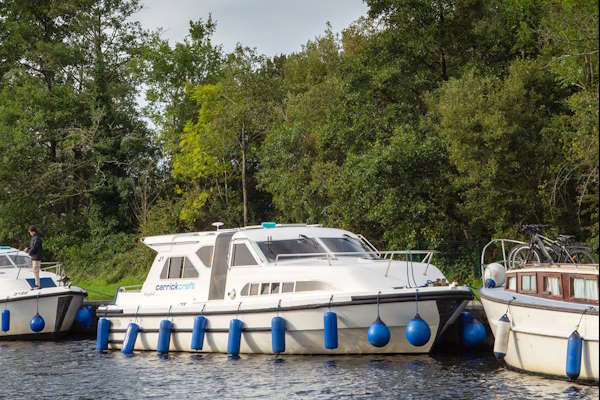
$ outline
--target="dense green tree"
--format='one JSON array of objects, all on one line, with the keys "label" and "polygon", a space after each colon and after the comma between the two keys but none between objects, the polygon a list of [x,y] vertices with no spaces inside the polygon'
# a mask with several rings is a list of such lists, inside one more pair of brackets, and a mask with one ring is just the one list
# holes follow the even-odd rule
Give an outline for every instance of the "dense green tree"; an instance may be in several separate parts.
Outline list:
[{"label": "dense green tree", "polygon": [[188,34],[183,41],[171,46],[167,40],[161,38],[161,31],[152,33],[150,39],[140,49],[132,64],[135,72],[145,85],[145,96],[146,102],[145,111],[159,131],[167,152],[175,151],[178,143],[178,135],[182,133],[185,125],[188,121],[194,119],[198,107],[192,96],[194,86],[210,83],[214,83],[220,71],[223,56],[220,46],[212,43],[212,36],[216,28],[216,22],[209,16],[207,20],[190,21]]},{"label": "dense green tree", "polygon": [[438,102],[431,105],[432,120],[428,121],[429,128],[446,140],[451,163],[457,168],[451,181],[460,195],[461,220],[468,221],[473,236],[499,235],[522,223],[552,221],[545,216],[545,208],[540,195],[540,188],[551,178],[550,167],[556,156],[557,144],[560,139],[551,129],[552,116],[566,111],[561,102],[563,92],[553,82],[552,77],[535,62],[517,61],[509,69],[509,75],[504,79],[482,75],[472,70],[460,79],[452,79],[440,88]]},{"label": "dense green tree", "polygon": [[[216,84],[207,84],[196,88],[194,97],[198,104],[199,111],[196,123],[187,125],[181,140],[179,148],[173,159],[174,169],[173,173],[187,201],[182,211],[185,219],[191,222],[198,218],[198,211],[204,206],[212,191],[225,201],[226,209],[232,195],[229,189],[239,187],[237,193],[241,194],[241,224],[247,225],[251,216],[249,196],[249,181],[255,187],[253,176],[257,165],[255,154],[272,119],[271,101],[273,94],[276,90],[273,85],[276,75],[271,65],[267,63],[264,57],[257,55],[255,51],[238,46],[234,52],[228,55],[221,72],[221,76]],[[191,186],[195,190],[185,191],[185,186]],[[253,210],[260,215],[260,210]]]},{"label": "dense green tree", "polygon": [[2,185],[0,189],[0,207],[18,212],[7,212],[1,222],[3,235],[14,240],[27,223],[36,222],[47,232],[68,237],[72,234],[106,234],[115,230],[130,230],[133,224],[130,212],[136,180],[152,162],[153,155],[149,132],[139,117],[135,107],[136,85],[127,66],[131,56],[144,37],[138,22],[129,22],[129,18],[139,7],[136,1],[90,1],[63,2],[3,1],[0,8],[7,31],[2,47],[13,49],[18,56],[4,60],[0,92],[0,128],[3,141],[0,145]]},{"label": "dense green tree", "polygon": [[279,222],[323,223],[364,233],[381,247],[432,247],[442,250],[441,261],[450,277],[472,278],[478,244],[495,235],[513,235],[521,223],[545,222],[553,225],[551,233],[572,233],[598,248],[598,2],[587,0],[366,0],[369,12],[337,35],[329,27],[294,53],[268,58],[240,45],[228,55],[213,40],[216,24],[211,17],[190,22],[188,35],[179,43],[170,43],[157,32],[144,32],[134,17],[141,4],[136,0],[70,0],[64,1],[0,0],[0,241],[14,243],[23,239],[24,225],[35,221],[47,232],[48,249],[84,274],[95,274],[94,267],[113,270],[106,278],[117,281],[133,271],[142,275],[151,254],[135,241],[140,236],[190,229],[207,229],[212,221],[222,220],[229,226],[244,225],[272,218]]}]

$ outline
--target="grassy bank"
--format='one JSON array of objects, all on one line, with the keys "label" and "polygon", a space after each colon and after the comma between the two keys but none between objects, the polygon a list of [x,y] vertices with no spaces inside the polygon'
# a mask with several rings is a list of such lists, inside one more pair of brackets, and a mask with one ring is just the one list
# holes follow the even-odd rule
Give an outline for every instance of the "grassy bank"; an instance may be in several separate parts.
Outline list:
[{"label": "grassy bank", "polygon": [[73,281],[73,285],[79,286],[88,292],[88,296],[87,300],[111,300],[113,299],[118,288],[125,286],[141,285],[146,277],[127,277],[117,282],[108,282],[105,278],[99,277],[97,278],[87,278],[77,279]]}]

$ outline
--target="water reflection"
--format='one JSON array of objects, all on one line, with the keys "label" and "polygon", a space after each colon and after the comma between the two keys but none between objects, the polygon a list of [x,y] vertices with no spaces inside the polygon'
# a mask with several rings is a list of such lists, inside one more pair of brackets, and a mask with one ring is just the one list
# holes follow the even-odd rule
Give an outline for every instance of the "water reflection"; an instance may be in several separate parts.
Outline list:
[{"label": "water reflection", "polygon": [[458,355],[375,356],[275,356],[243,355],[235,359],[219,354],[202,354],[170,353],[166,359],[158,356],[156,352],[138,352],[132,357],[124,357],[120,352],[96,353],[94,341],[83,340],[52,343],[33,343],[23,342],[5,343],[0,346],[0,365],[4,366],[3,396],[7,398],[85,398],[89,399],[104,398],[118,399],[141,398],[314,398],[318,399],[359,398],[453,399],[576,399],[599,398],[598,386],[587,386],[510,371],[500,367],[493,357],[477,355],[462,357]]}]

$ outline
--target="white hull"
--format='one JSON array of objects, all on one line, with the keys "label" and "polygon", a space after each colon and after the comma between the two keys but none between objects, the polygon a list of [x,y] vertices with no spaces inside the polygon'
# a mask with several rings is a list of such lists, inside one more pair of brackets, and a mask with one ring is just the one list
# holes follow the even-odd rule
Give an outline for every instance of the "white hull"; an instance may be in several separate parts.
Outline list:
[{"label": "white hull", "polygon": [[[272,354],[271,323],[272,318],[278,315],[286,320],[285,354],[363,354],[386,353],[428,353],[445,325],[452,322],[452,318],[459,314],[467,301],[461,299],[446,301],[446,312],[440,313],[437,301],[419,301],[419,313],[428,324],[431,330],[431,338],[424,346],[416,347],[408,343],[405,336],[405,328],[409,320],[414,317],[416,306],[415,301],[402,301],[388,302],[380,304],[380,315],[391,331],[391,341],[383,348],[372,347],[367,338],[367,330],[377,317],[376,304],[337,305],[300,308],[278,312],[272,308],[262,312],[258,310],[243,310],[238,313],[234,310],[226,313],[204,313],[208,321],[202,352],[227,353],[229,321],[236,317],[243,322],[240,353]],[[200,310],[195,312],[178,309],[169,317],[166,311],[143,315],[144,314],[120,316],[116,313],[107,316],[111,323],[111,332],[109,336],[109,348],[120,349],[129,322],[136,322],[141,328],[135,344],[135,350],[156,350],[158,339],[158,329],[161,320],[170,319],[173,323],[170,346],[170,351],[191,351],[191,340],[194,316],[200,315]],[[336,313],[338,318],[338,348],[333,350],[324,349],[323,314],[329,310]],[[450,312],[448,310],[455,305],[459,305]],[[99,311],[98,316],[102,317],[103,313]]]},{"label": "white hull", "polygon": [[[77,310],[82,306],[85,292],[79,289],[75,290],[64,287],[57,287],[26,292],[22,295],[12,296],[6,301],[0,300],[0,311],[6,309],[10,310],[10,329],[6,332],[0,331],[0,340],[35,339],[52,338],[57,337],[69,331],[74,321]],[[33,332],[30,328],[30,322],[37,311],[44,320],[45,326],[41,332]]]},{"label": "white hull", "polygon": [[[567,339],[582,320],[578,330],[583,338],[583,349],[581,371],[578,379],[598,381],[599,377],[599,319],[597,309],[582,316],[582,310],[570,310],[558,307],[541,307],[537,305],[526,305],[520,297],[518,301],[512,302],[509,308],[508,316],[511,322],[508,347],[504,360],[508,366],[519,369],[536,373],[565,377],[565,372],[567,348]],[[495,335],[497,322],[507,310],[506,300],[494,295],[505,289],[484,289],[480,291],[482,302],[492,331]]]}]

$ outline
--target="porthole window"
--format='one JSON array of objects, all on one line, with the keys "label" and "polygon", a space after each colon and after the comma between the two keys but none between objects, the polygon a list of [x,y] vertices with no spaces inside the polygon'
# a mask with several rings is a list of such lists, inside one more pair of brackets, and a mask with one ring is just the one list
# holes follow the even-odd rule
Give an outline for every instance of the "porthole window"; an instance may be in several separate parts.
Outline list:
[{"label": "porthole window", "polygon": [[275,294],[279,293],[280,287],[280,283],[278,282],[274,282],[276,283],[271,283],[271,294]]},{"label": "porthole window", "polygon": [[250,284],[246,284],[246,286],[245,284],[241,291],[241,295],[243,296],[247,296],[249,292]]},{"label": "porthole window", "polygon": [[261,288],[261,295],[270,294],[270,283],[262,283]]},{"label": "porthole window", "polygon": [[282,293],[289,293],[294,291],[294,282],[284,282],[282,285]]}]

